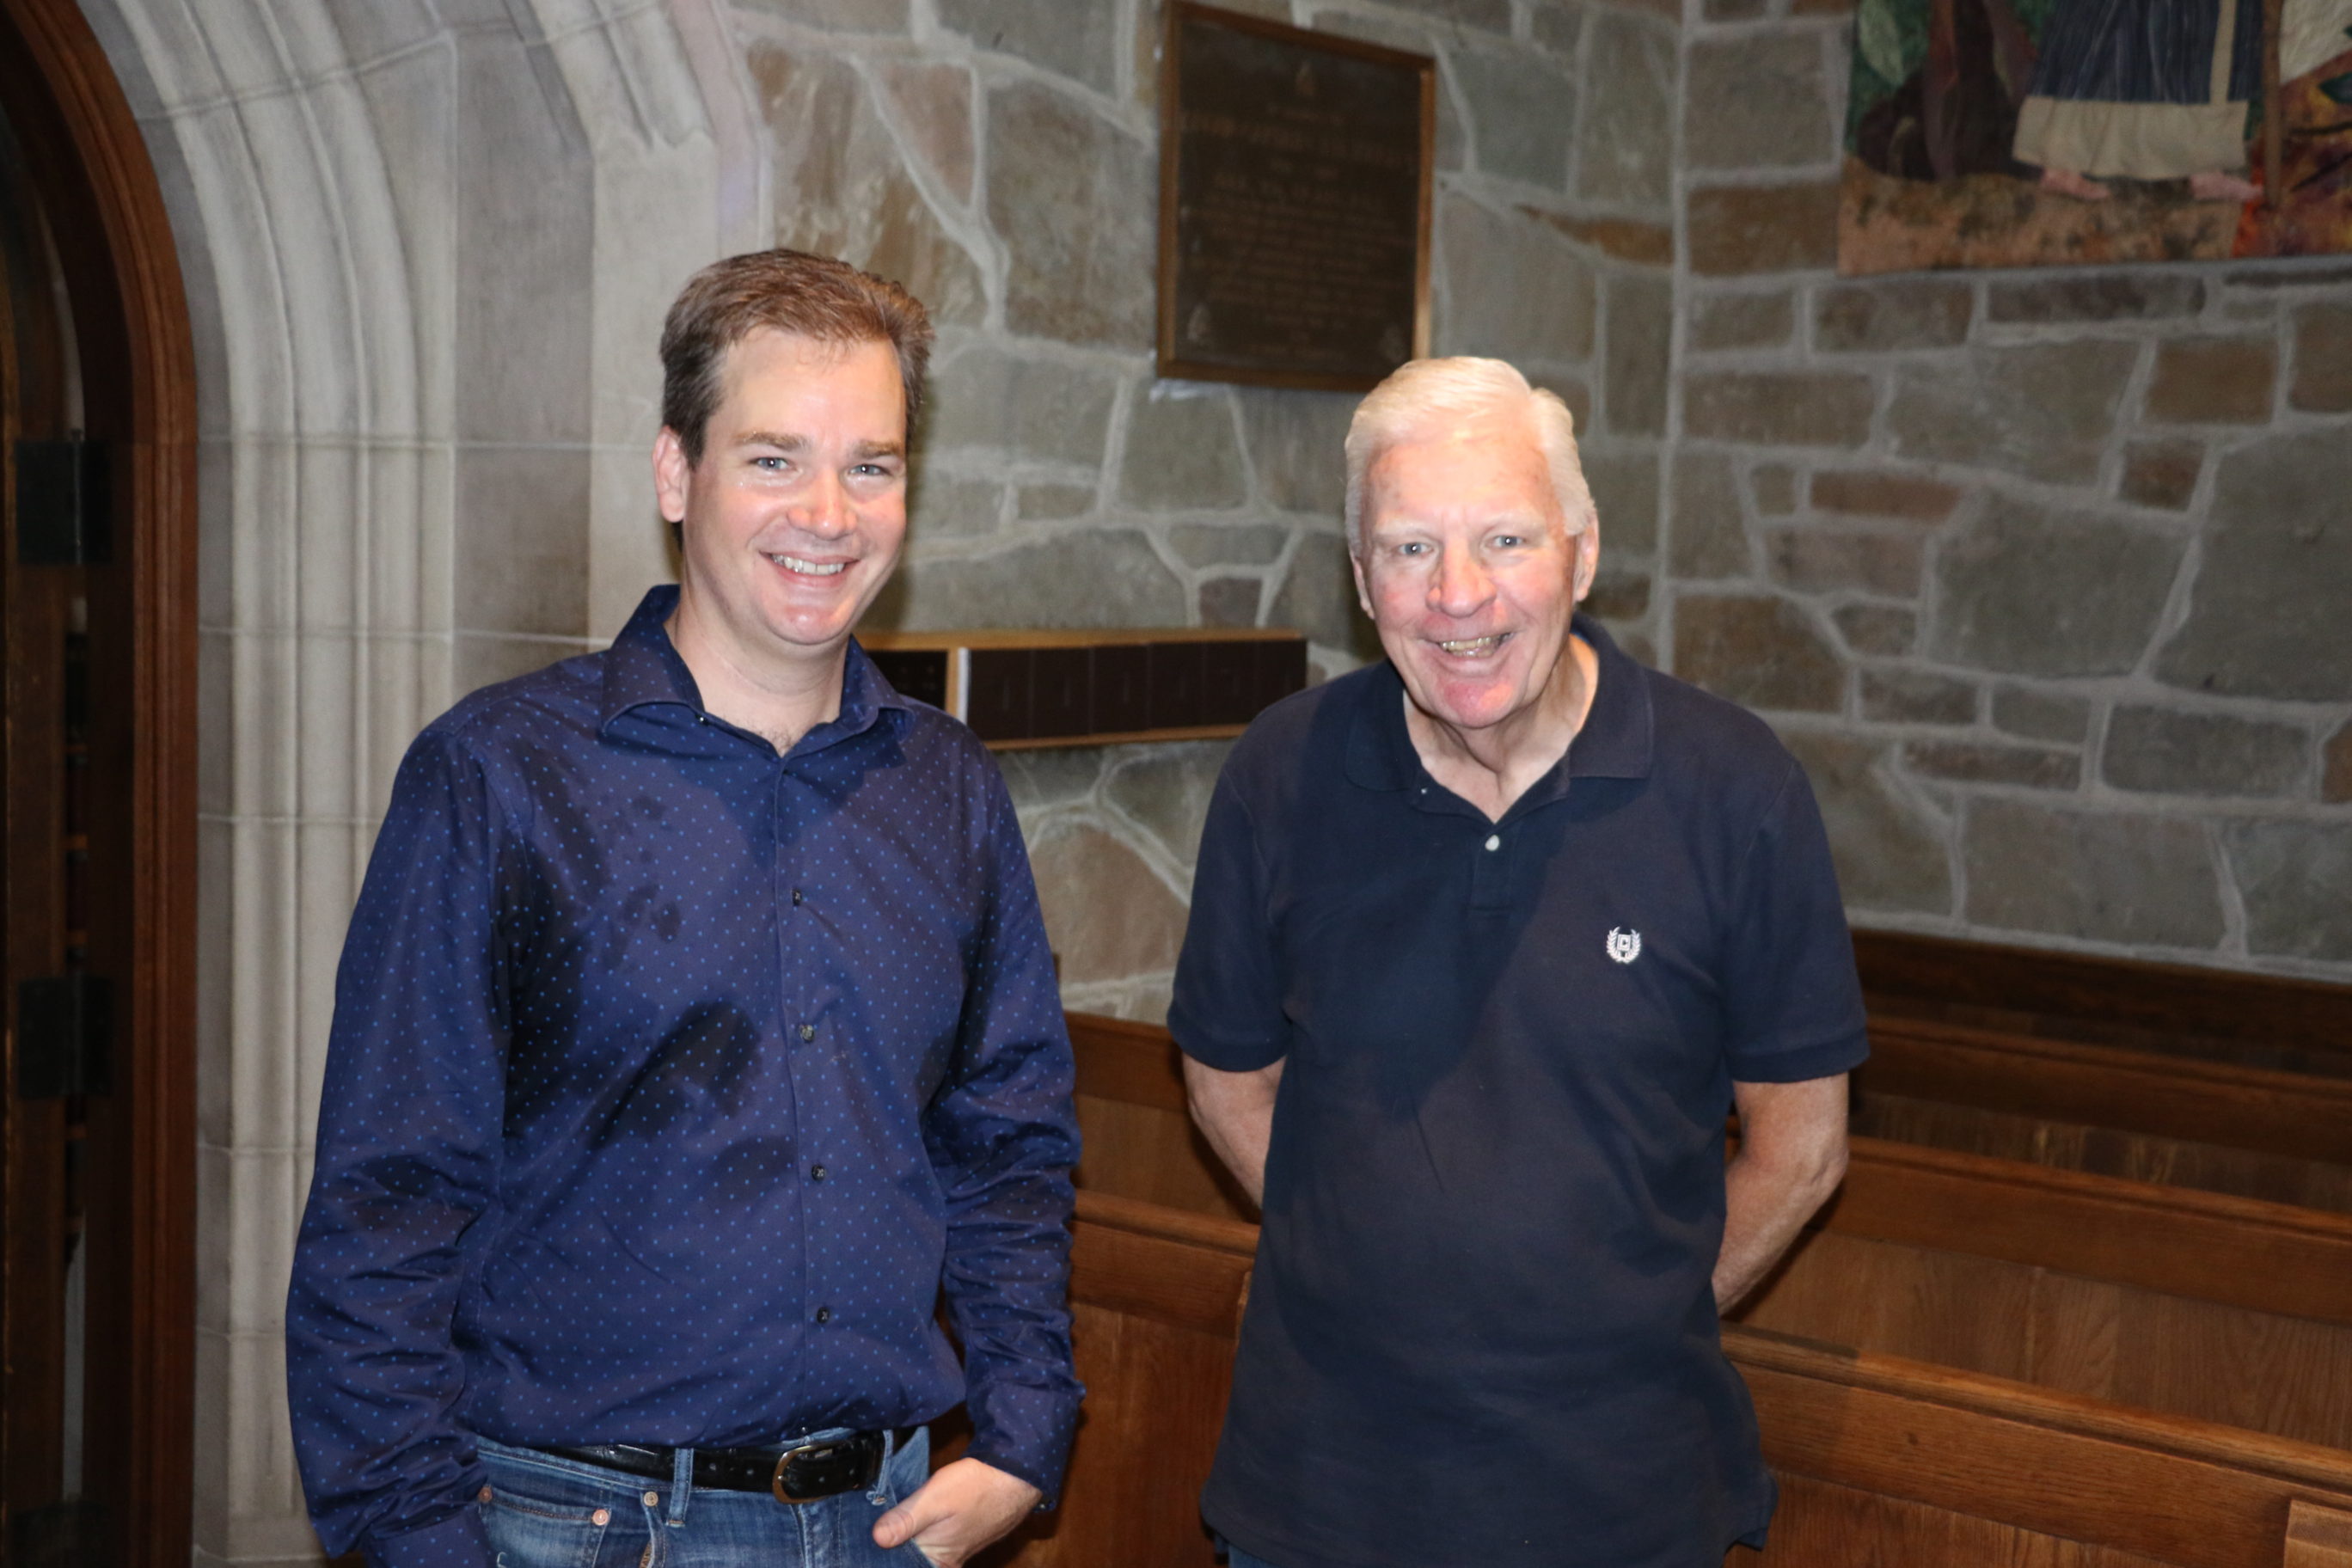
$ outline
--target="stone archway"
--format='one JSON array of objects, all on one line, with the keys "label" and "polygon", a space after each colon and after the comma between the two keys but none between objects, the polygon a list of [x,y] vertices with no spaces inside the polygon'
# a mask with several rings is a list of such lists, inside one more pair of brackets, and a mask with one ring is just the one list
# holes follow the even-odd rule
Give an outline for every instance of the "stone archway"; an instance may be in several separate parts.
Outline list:
[{"label": "stone archway", "polygon": [[635,484],[655,426],[645,369],[660,306],[694,266],[765,233],[763,179],[736,57],[712,0],[536,0],[512,5],[307,0],[84,0],[145,134],[169,205],[194,322],[201,440],[199,1265],[194,1540],[199,1561],[313,1558],[284,1415],[280,1316],[342,931],[400,751],[421,725],[465,689],[586,645],[614,625],[604,573],[634,587],[660,571],[661,542]]}]

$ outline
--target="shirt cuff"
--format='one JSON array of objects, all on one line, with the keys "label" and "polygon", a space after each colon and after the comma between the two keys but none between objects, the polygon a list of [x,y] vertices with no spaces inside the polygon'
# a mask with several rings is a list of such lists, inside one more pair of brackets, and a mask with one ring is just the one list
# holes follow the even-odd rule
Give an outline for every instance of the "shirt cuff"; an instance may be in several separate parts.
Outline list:
[{"label": "shirt cuff", "polygon": [[488,1568],[497,1561],[478,1510],[469,1504],[436,1523],[392,1536],[371,1535],[364,1540],[364,1554],[370,1568]]}]

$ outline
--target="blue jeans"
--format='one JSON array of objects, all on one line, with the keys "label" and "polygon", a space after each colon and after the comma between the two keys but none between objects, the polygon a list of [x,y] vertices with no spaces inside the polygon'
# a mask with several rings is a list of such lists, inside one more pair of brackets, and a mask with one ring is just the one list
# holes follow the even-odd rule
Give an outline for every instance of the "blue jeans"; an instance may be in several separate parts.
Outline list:
[{"label": "blue jeans", "polygon": [[1275,1564],[1252,1555],[1236,1547],[1228,1545],[1228,1568],[1276,1568]]},{"label": "blue jeans", "polygon": [[923,1483],[929,1473],[928,1434],[919,1430],[908,1445],[887,1457],[876,1487],[797,1505],[783,1504],[769,1494],[693,1488],[689,1455],[682,1449],[677,1472],[663,1482],[482,1439],[478,1450],[488,1478],[488,1497],[478,1504],[500,1568],[730,1568],[756,1563],[766,1568],[928,1568],[929,1559],[911,1542],[886,1552],[872,1542],[872,1529],[886,1510]]}]

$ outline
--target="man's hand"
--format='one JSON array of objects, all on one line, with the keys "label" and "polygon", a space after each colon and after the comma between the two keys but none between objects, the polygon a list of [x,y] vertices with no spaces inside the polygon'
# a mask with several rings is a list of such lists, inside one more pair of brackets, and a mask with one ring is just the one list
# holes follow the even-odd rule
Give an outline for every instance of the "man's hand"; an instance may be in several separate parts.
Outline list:
[{"label": "man's hand", "polygon": [[972,1555],[1009,1531],[1037,1506],[1043,1495],[1034,1485],[977,1459],[961,1458],[939,1469],[928,1482],[877,1521],[872,1535],[877,1545],[892,1550],[910,1541],[932,1562],[943,1568],[958,1568]]}]

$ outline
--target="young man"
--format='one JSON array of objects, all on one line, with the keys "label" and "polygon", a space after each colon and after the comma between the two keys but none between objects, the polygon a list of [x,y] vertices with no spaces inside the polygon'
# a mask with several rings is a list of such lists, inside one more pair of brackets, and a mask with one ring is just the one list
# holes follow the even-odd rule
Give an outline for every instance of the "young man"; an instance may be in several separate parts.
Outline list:
[{"label": "young man", "polygon": [[[849,636],[898,561],[906,524],[908,437],[930,341],[923,307],[895,286],[819,257],[778,250],[724,260],[690,280],[666,323],[664,420],[653,461],[662,514],[681,530],[682,583],[652,590],[612,647],[471,695],[425,731],[404,760],[348,939],[288,1321],[289,1392],[302,1472],[322,1543],[394,1566],[961,1563],[1056,1489],[1081,1392],[1072,1374],[1065,1298],[1072,1066],[1049,953],[1014,815],[992,760],[962,726],[892,691]],[[975,1430],[969,1454],[928,1478],[923,1424],[963,1400]],[[963,1348],[961,1367],[933,1316],[942,1286]]]}]

